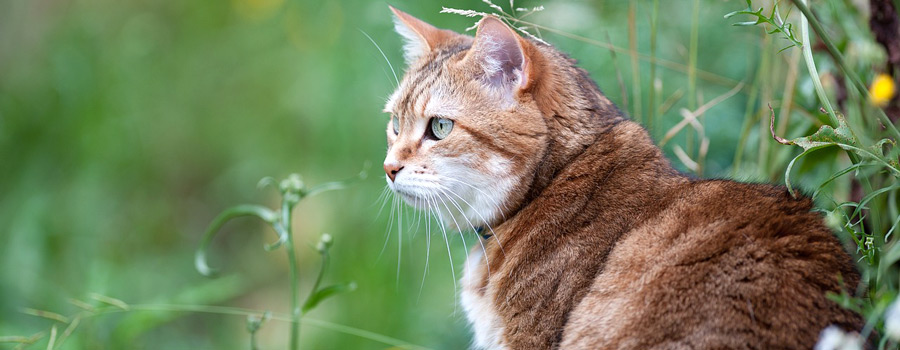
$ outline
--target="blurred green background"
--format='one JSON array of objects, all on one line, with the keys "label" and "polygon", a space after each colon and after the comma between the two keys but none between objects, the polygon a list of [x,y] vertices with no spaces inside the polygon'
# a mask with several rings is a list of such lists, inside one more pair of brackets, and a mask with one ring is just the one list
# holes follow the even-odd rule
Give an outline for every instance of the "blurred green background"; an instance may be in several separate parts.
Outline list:
[{"label": "blurred green background", "polygon": [[[460,276],[466,248],[459,235],[452,235],[450,259],[438,230],[434,230],[427,276],[423,279],[426,251],[424,227],[404,229],[402,244],[390,222],[390,198],[382,213],[384,131],[388,116],[379,111],[395,85],[388,64],[363,32],[371,35],[401,75],[402,57],[386,1],[244,0],[215,1],[11,0],[0,2],[0,335],[30,335],[49,328],[53,322],[20,312],[25,307],[70,314],[78,310],[68,299],[90,300],[90,292],[108,295],[135,304],[166,303],[233,306],[287,313],[288,279],[283,251],[264,252],[261,245],[276,240],[270,229],[249,218],[229,223],[213,244],[210,261],[224,272],[219,279],[204,278],[193,269],[193,252],[206,225],[223,209],[238,203],[278,204],[277,192],[255,188],[259,178],[299,172],[309,184],[351,177],[369,162],[369,178],[345,190],[326,193],[303,201],[294,216],[303,287],[310,286],[319,261],[312,247],[324,231],[336,238],[327,282],[356,281],[358,290],[327,300],[308,316],[438,349],[467,348],[470,338],[452,281]],[[543,38],[579,60],[614,102],[631,114],[638,98],[644,110],[658,110],[650,130],[658,140],[681,119],[679,108],[696,108],[745,81],[744,89],[707,111],[702,121],[710,146],[699,174],[715,177],[735,176],[756,181],[781,181],[784,162],[799,151],[788,147],[775,148],[765,131],[768,102],[778,102],[790,58],[799,51],[775,52],[787,43],[765,36],[760,28],[732,27],[723,14],[746,7],[744,1],[701,1],[695,18],[693,1],[660,1],[657,28],[651,31],[652,1],[570,1],[517,1],[516,7],[544,6],[547,10],[527,17],[530,22],[595,40],[591,42],[542,30]],[[85,319],[63,347],[75,349],[245,349],[249,338],[243,316],[163,312],[128,312]],[[442,6],[489,11],[488,5],[476,0],[444,2],[397,0],[390,4],[441,27],[462,31],[476,20],[439,12]],[[305,324],[301,332],[305,349],[384,349],[388,344],[330,329]],[[649,56],[651,36],[655,36],[656,56],[680,66],[656,68],[656,81],[649,80],[650,60],[641,56],[635,82],[628,47]],[[259,331],[262,349],[285,348],[287,323],[271,321]],[[675,144],[696,155],[701,140],[697,131],[680,132],[664,149],[672,156]],[[796,110],[788,137],[808,133],[820,117]],[[808,78],[800,74],[793,103],[816,109]],[[698,31],[696,68],[715,74],[697,76],[695,89],[690,91],[691,29]],[[832,5],[822,11],[847,11],[850,5]],[[609,42],[620,49],[614,56],[603,45]],[[742,148],[743,159],[735,166],[736,149]],[[415,214],[405,211],[404,224],[411,222]],[[676,167],[690,170],[673,156]]]}]

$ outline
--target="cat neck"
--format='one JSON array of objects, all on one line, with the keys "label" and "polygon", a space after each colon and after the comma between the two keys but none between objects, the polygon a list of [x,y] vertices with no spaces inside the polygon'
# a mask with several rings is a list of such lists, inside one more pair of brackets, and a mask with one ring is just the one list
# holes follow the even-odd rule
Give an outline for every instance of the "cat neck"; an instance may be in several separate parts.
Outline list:
[{"label": "cat neck", "polygon": [[551,247],[556,243],[566,241],[561,237],[577,230],[581,224],[604,222],[604,242],[610,244],[629,228],[650,218],[671,203],[678,188],[690,182],[689,178],[675,170],[666,159],[659,148],[654,145],[646,131],[636,123],[622,118],[616,123],[608,126],[586,147],[550,178],[542,189],[532,188],[535,194],[505,222],[496,227],[496,231],[501,232],[504,247],[523,243],[527,246]]},{"label": "cat neck", "polygon": [[[533,62],[538,68],[537,84],[530,89],[530,95],[542,113],[548,132],[549,139],[531,180],[530,184],[522,189],[521,204],[515,207],[511,215],[527,206],[542,194],[547,187],[558,178],[563,170],[572,166],[589,148],[604,147],[613,150],[623,148],[625,152],[606,152],[611,155],[631,153],[655,165],[652,172],[677,175],[643,128],[626,118],[619,110],[602,92],[586,71],[576,66],[576,61],[547,46],[535,46],[541,49]],[[603,164],[594,164],[598,171],[602,167],[620,161],[612,158],[603,160]],[[620,135],[627,130],[628,135]]]}]

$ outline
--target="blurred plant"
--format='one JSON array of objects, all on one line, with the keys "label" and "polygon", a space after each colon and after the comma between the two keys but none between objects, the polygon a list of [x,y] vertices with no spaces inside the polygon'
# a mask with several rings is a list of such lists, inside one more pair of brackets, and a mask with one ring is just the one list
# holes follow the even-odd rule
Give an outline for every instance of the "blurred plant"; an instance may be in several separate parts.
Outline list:
[{"label": "blurred plant", "polygon": [[[0,336],[0,343],[14,343],[18,345],[13,349],[23,349],[48,336],[49,338],[47,345],[47,350],[60,349],[68,338],[72,335],[81,323],[82,319],[95,316],[112,310],[119,311],[131,311],[129,305],[122,300],[94,293],[90,293],[91,302],[87,302],[76,299],[70,299],[69,303],[80,309],[76,314],[68,316],[53,312],[23,307],[22,312],[30,315],[47,319],[54,321],[50,329],[38,332],[30,336]],[[65,325],[63,331],[59,334],[59,324]]]},{"label": "blurred plant", "polygon": [[[310,188],[306,186],[299,175],[293,173],[277,185],[282,199],[279,213],[261,205],[240,205],[229,208],[216,217],[205,232],[195,256],[195,267],[204,276],[214,276],[217,272],[208,266],[206,255],[212,240],[221,227],[231,219],[244,216],[256,216],[271,225],[278,235],[278,241],[264,246],[267,252],[284,246],[288,256],[291,288],[290,299],[292,304],[290,315],[291,330],[289,336],[290,349],[299,349],[299,329],[301,318],[327,298],[357,289],[355,282],[321,286],[329,262],[329,251],[333,243],[333,237],[327,233],[322,234],[314,249],[320,254],[322,262],[314,283],[303,304],[299,304],[299,279],[291,220],[292,211],[302,199],[322,192],[346,188],[351,180],[324,183]],[[116,312],[141,311],[178,311],[246,315],[247,319],[246,328],[250,335],[250,349],[258,350],[256,333],[268,319],[287,319],[283,317],[273,317],[271,311],[260,312],[234,308],[199,305],[149,304],[130,305],[119,299],[92,293],[93,304],[76,299],[69,299],[70,303],[81,310],[69,316],[49,311],[24,308],[23,313],[55,321],[50,330],[39,332],[31,336],[0,336],[0,343],[17,343],[16,350],[33,344],[49,335],[47,349],[59,349],[78,327],[82,319]],[[339,331],[398,346],[419,348],[389,337],[344,326],[330,324],[319,321],[319,325],[329,327]],[[268,176],[260,181],[258,187],[274,186],[276,181]],[[367,176],[364,169],[358,176],[361,180]],[[66,325],[61,334],[59,324]]]},{"label": "blurred plant", "polygon": [[[331,234],[323,234],[315,248],[322,258],[322,264],[313,286],[302,305],[300,303],[299,278],[292,226],[292,211],[302,199],[326,191],[344,188],[349,181],[330,182],[308,188],[298,174],[292,174],[276,185],[282,197],[280,211],[276,211],[260,205],[244,204],[227,209],[214,219],[206,231],[195,255],[195,267],[204,276],[213,276],[216,272],[207,265],[207,251],[212,240],[221,227],[230,220],[238,217],[249,216],[257,217],[270,225],[278,235],[278,240],[263,247],[268,252],[284,246],[288,259],[290,279],[291,329],[289,333],[290,349],[299,349],[300,321],[303,315],[314,308],[323,300],[337,294],[354,290],[357,286],[352,282],[320,287],[328,262],[328,252],[333,243]],[[263,322],[262,318],[257,321],[248,319],[248,330],[251,334],[251,348],[255,348],[255,333]],[[269,186],[275,187],[276,181],[269,176],[259,182],[258,187],[263,188]],[[365,170],[358,177],[365,178]]]},{"label": "blurred plant", "polygon": [[[245,316],[247,320],[247,329],[251,336],[251,349],[257,349],[255,334],[266,321],[271,320],[287,322],[292,322],[292,316],[285,314],[278,314],[267,311],[260,313],[259,311],[233,307],[208,305],[158,304],[128,304],[121,300],[97,294],[92,292],[90,302],[70,298],[68,302],[79,309],[74,315],[66,316],[48,311],[25,308],[22,312],[31,315],[47,319],[54,322],[50,329],[41,331],[29,336],[0,336],[0,344],[16,344],[15,349],[24,349],[49,336],[47,349],[62,349],[65,342],[81,324],[82,320],[105,315],[132,312],[206,313],[211,314]],[[412,344],[408,342],[376,333],[348,326],[310,318],[304,318],[302,322],[333,331],[363,338],[388,345],[398,349],[415,349],[428,350],[429,348]],[[60,334],[60,325],[66,326]]]},{"label": "blurred plant", "polygon": [[[839,294],[830,294],[829,298],[845,307],[860,313],[868,320],[860,335],[861,339],[878,338],[879,349],[897,348],[897,343],[892,344],[887,327],[892,316],[885,316],[888,306],[897,299],[900,273],[896,265],[900,258],[900,244],[893,233],[900,222],[897,199],[900,188],[900,163],[898,159],[900,152],[895,142],[900,136],[895,125],[887,118],[878,99],[888,94],[885,82],[874,82],[871,93],[856,74],[846,63],[841,53],[803,0],[791,0],[801,13],[801,41],[797,41],[787,24],[779,16],[774,3],[771,17],[761,16],[762,11],[738,11],[728,14],[726,18],[738,14],[751,14],[760,18],[755,22],[743,22],[735,25],[756,25],[767,23],[777,27],[780,23],[782,27],[766,32],[770,34],[780,33],[796,44],[788,47],[800,46],[817,97],[824,107],[821,111],[829,116],[832,125],[823,125],[813,134],[789,140],[776,135],[774,109],[770,107],[769,133],[780,144],[800,146],[804,150],[789,162],[785,171],[785,183],[791,195],[797,195],[790,180],[791,172],[798,160],[818,150],[835,147],[843,150],[850,162],[849,166],[842,165],[815,189],[813,200],[826,191],[827,185],[852,172],[860,193],[846,200],[838,199],[833,192],[823,211],[830,226],[838,230],[841,237],[852,241],[860,258],[863,281],[860,286],[868,289],[852,294],[846,290]],[[849,97],[857,99],[857,103],[844,102],[845,106],[859,104],[861,108],[850,110],[853,122],[835,110],[823,85],[813,57],[809,36],[811,26],[828,51],[835,64],[855,91]],[[825,165],[837,165],[841,162],[840,153],[833,153],[833,158]],[[827,347],[826,336],[835,336],[825,330],[819,345]],[[865,116],[872,112],[878,117],[877,124]]]},{"label": "blurred plant", "polygon": [[256,334],[261,327],[264,322],[271,318],[271,312],[267,311],[261,315],[248,315],[247,320],[247,330],[250,334],[250,350],[258,350],[259,348],[257,342]]}]

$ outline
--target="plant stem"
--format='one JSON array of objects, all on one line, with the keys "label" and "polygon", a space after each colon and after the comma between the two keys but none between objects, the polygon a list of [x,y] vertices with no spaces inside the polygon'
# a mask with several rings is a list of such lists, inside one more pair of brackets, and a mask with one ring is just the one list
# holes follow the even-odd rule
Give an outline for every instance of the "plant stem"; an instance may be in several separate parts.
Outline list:
[{"label": "plant stem", "polygon": [[[773,75],[774,55],[773,37],[766,34],[763,38],[762,50],[763,54],[760,64],[760,70],[761,86],[759,94],[760,110],[764,110],[765,106],[772,98]],[[769,124],[765,117],[765,112],[757,112],[755,120],[758,124],[760,130],[759,135],[757,154],[757,173],[760,178],[766,178],[772,171],[773,164],[768,161],[769,149],[771,136],[766,135],[765,131]]]},{"label": "plant stem", "polygon": [[[696,87],[697,69],[698,40],[699,32],[699,14],[700,0],[693,0],[692,19],[689,48],[688,67],[687,108],[692,111],[696,109],[699,102],[699,98]],[[684,150],[690,156],[693,152],[695,134],[699,145],[700,139],[699,132],[695,132],[692,127],[685,130],[685,137]],[[697,121],[702,123],[701,120],[702,116],[697,115]]]},{"label": "plant stem", "polygon": [[[807,21],[825,45],[835,62],[849,79],[857,90],[864,96],[869,96],[868,90],[858,76],[850,68],[844,60],[840,52],[826,34],[821,24],[813,15],[811,11],[805,4],[806,0],[791,0],[803,14],[801,18],[804,41],[804,56],[809,50],[810,52],[806,62],[811,62],[811,50],[807,49],[809,45],[808,36]],[[896,127],[889,119],[881,108],[875,108],[879,111],[877,114],[882,124],[889,130],[896,140],[900,140],[900,132]],[[834,122],[836,122],[833,110],[829,109],[829,112]],[[817,79],[813,79],[814,83]],[[819,87],[817,84],[817,91]]]},{"label": "plant stem", "polygon": [[[655,135],[654,125],[655,113],[654,113],[657,107],[656,100],[656,63],[650,62],[650,81],[649,102],[649,106],[646,126],[651,135]],[[658,22],[659,0],[653,0],[653,6],[650,22],[650,58],[655,59],[656,57]]]},{"label": "plant stem", "polygon": [[632,2],[629,7],[628,22],[628,27],[629,49],[631,58],[632,80],[632,89],[633,119],[639,123],[644,124],[643,120],[642,107],[640,69],[637,54],[637,32],[635,20],[635,13],[636,11],[634,2]]},{"label": "plant stem", "polygon": [[291,320],[290,341],[290,350],[299,350],[299,344],[300,320],[301,315],[299,301],[299,280],[296,257],[291,225],[291,212],[293,205],[289,199],[284,199],[282,205],[282,227],[285,231],[287,236],[286,245],[290,275]]},{"label": "plant stem", "polygon": [[[836,126],[839,125],[838,119],[822,85],[819,76],[812,54],[811,45],[809,38],[809,25],[808,18],[809,16],[806,11],[803,11],[804,16],[801,16],[801,36],[803,43],[802,50],[805,62],[815,89],[821,101],[831,120],[832,124]],[[794,2],[798,7],[802,6],[805,7],[801,1],[795,1]]]},{"label": "plant stem", "polygon": [[[802,48],[805,62],[809,71],[810,77],[813,83],[818,96],[825,107],[834,126],[839,126],[839,121],[829,100],[823,87],[814,62],[811,49],[811,44],[809,40],[809,23],[819,24],[811,15],[811,13],[805,5],[806,0],[792,0],[804,14],[801,18],[801,32],[803,43]],[[853,164],[859,163],[860,159],[854,152],[847,152],[848,156]],[[830,41],[824,33],[817,30],[817,33],[826,45],[832,45]],[[851,135],[858,143],[858,137],[857,139],[851,128],[850,130]],[[864,177],[862,183],[868,184],[868,182]],[[842,58],[839,64],[843,64]],[[844,71],[849,74],[849,71]]]},{"label": "plant stem", "polygon": [[687,102],[688,109],[693,111],[696,107],[696,99],[697,101],[696,90],[697,62],[698,45],[699,23],[699,0],[695,0],[693,3],[692,18],[692,23],[691,27],[689,48],[688,67],[687,71],[688,77],[688,89],[687,93],[688,97]]},{"label": "plant stem", "polygon": [[759,92],[759,85],[762,78],[762,71],[758,66],[757,69],[756,75],[751,86],[744,115],[744,119],[736,152],[734,158],[732,168],[732,176],[738,175],[741,168],[742,159],[745,145],[750,133],[752,125],[754,122],[753,117],[756,110],[757,96]]}]

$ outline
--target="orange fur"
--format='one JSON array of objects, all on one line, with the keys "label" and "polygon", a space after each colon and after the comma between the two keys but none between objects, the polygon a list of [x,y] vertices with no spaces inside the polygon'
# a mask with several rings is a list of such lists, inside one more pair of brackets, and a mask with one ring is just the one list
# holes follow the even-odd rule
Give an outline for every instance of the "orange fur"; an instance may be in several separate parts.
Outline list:
[{"label": "orange fur", "polygon": [[[809,198],[793,199],[782,187],[690,178],[676,172],[641,127],[625,118],[575,62],[549,46],[521,38],[495,17],[484,17],[474,39],[435,28],[394,9],[401,29],[416,32],[421,41],[401,85],[384,109],[400,122],[399,134],[388,123],[388,154],[384,168],[400,169],[388,184],[409,203],[433,208],[451,225],[491,228],[495,236],[473,250],[464,279],[463,302],[470,319],[475,323],[476,346],[487,348],[530,349],[787,349],[812,348],[820,331],[830,324],[856,330],[863,324],[860,316],[826,299],[825,292],[839,292],[841,280],[854,287],[860,279],[849,256],[812,208]],[[440,141],[426,138],[430,120],[436,116],[454,121],[452,134]],[[457,211],[444,202],[456,198]]]}]

